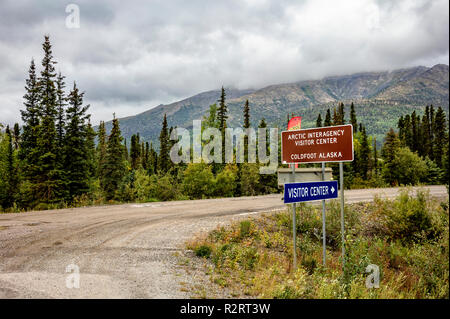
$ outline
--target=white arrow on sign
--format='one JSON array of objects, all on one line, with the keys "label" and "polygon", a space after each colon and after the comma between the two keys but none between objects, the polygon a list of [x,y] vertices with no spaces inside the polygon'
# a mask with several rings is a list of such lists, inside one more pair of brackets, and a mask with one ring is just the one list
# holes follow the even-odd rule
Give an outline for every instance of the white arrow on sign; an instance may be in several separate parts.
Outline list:
[{"label": "white arrow on sign", "polygon": [[331,187],[331,191],[333,194],[335,190],[334,187]]}]

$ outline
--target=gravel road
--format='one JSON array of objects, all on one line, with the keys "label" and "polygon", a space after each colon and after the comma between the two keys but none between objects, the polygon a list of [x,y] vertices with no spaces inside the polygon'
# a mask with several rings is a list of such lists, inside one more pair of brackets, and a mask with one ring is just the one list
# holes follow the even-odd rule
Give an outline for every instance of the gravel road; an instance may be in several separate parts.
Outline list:
[{"label": "gravel road", "polygon": [[[202,287],[207,281],[203,271],[190,272],[181,264],[179,255],[184,255],[184,243],[198,233],[211,230],[219,225],[254,214],[283,209],[282,194],[268,196],[131,204],[80,208],[9,214],[0,214],[0,298],[191,298],[196,294],[191,287]],[[398,188],[354,190],[345,192],[346,202],[371,201],[375,194],[388,198],[396,197]],[[66,281],[70,273],[65,270],[76,264],[80,273],[80,288],[67,288]],[[448,197],[445,186],[428,186],[431,196]]]}]

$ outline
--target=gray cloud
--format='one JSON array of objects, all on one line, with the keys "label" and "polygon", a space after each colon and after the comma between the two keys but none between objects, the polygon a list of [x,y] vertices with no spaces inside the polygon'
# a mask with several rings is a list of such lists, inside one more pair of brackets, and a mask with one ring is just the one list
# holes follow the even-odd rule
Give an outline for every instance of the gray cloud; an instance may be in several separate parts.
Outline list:
[{"label": "gray cloud", "polygon": [[384,1],[370,0],[337,1],[327,0],[292,1],[132,1],[78,1],[81,17],[81,29],[69,29],[65,27],[66,7],[70,2],[48,0],[44,1],[9,0],[0,2],[0,122],[12,123],[20,120],[24,82],[30,60],[33,56],[39,66],[42,57],[41,46],[44,34],[50,34],[54,53],[60,71],[66,76],[68,88],[75,79],[80,88],[86,91],[85,102],[91,104],[94,124],[101,119],[110,120],[114,111],[120,117],[135,114],[162,103],[168,103],[206,90],[215,89],[222,85],[240,88],[256,88],[268,85],[364,71],[386,70],[418,65],[430,66],[437,63],[449,63],[449,21],[447,0]]}]

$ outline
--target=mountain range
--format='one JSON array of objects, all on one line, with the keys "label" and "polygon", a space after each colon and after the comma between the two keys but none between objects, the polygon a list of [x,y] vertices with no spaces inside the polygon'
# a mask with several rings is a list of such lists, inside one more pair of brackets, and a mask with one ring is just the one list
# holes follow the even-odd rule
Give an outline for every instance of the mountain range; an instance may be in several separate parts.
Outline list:
[{"label": "mountain range", "polygon": [[[302,115],[302,128],[314,127],[319,112],[324,120],[326,109],[337,107],[339,102],[344,102],[347,121],[349,119],[350,103],[354,103],[358,120],[366,126],[368,133],[376,137],[377,141],[381,141],[386,131],[391,127],[395,128],[399,116],[411,113],[415,109],[420,115],[426,105],[442,106],[447,114],[449,109],[449,65],[438,64],[431,67],[422,66],[383,72],[366,72],[348,75],[327,77],[322,79],[272,85],[256,90],[242,90],[226,88],[229,127],[242,126],[243,120],[243,108],[245,101],[249,101],[252,127],[256,127],[263,117],[270,127],[278,127],[284,131],[288,114]],[[193,120],[202,118],[209,110],[209,106],[219,100],[221,89],[201,93],[177,102],[157,106],[139,114],[119,119],[122,134],[128,141],[134,133],[140,133],[141,139],[151,142],[158,148],[158,139],[164,114],[166,114],[169,126],[191,128]],[[108,132],[111,127],[111,122],[106,122]]]}]

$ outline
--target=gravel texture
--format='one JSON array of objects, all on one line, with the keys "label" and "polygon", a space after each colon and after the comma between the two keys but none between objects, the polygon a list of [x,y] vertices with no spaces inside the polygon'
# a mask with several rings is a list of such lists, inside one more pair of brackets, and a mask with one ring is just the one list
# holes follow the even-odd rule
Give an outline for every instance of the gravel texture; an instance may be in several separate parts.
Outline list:
[{"label": "gravel texture", "polygon": [[[221,224],[225,225],[233,220],[264,212],[283,209],[282,194],[264,196],[155,203],[116,205],[9,214],[0,214],[0,298],[194,298],[203,297],[224,298],[231,297],[226,290],[219,289],[212,284],[205,272],[207,264],[192,257],[192,252],[185,251],[185,242],[199,233],[209,231]],[[346,200],[350,202],[371,200],[376,193],[388,198],[397,195],[397,188],[346,191]],[[66,282],[73,274],[65,271],[68,265],[76,265],[79,269],[79,288],[67,288]],[[444,186],[430,186],[430,193],[435,196],[448,196]]]}]

